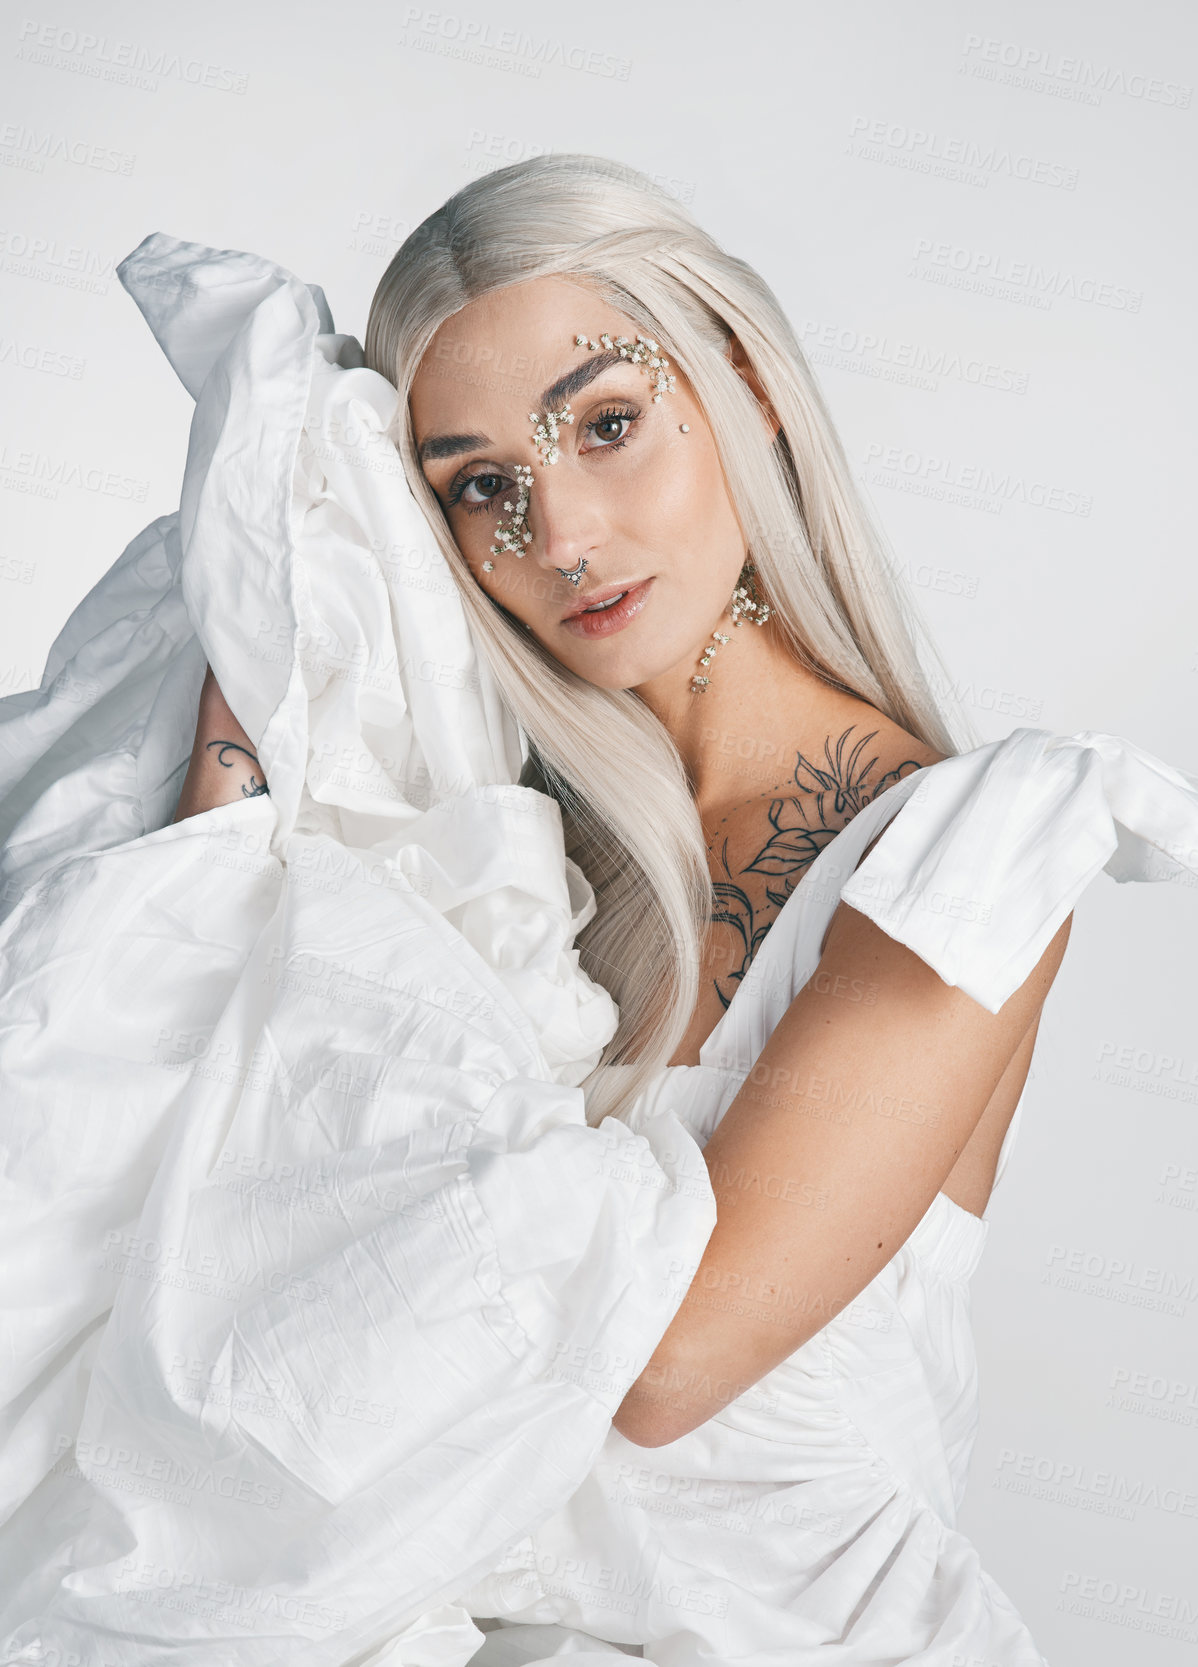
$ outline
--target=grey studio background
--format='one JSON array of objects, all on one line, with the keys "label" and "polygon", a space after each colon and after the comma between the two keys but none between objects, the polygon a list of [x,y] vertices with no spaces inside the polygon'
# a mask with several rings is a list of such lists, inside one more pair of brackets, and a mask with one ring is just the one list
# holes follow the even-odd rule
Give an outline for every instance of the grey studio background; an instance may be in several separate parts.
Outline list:
[{"label": "grey studio background", "polygon": [[[375,282],[407,232],[469,178],[544,150],[595,151],[643,168],[772,282],[814,362],[847,446],[952,672],[952,693],[985,741],[1028,723],[1058,732],[1110,730],[1197,774],[1198,572],[1190,526],[1195,434],[1194,227],[1198,17],[1185,3],[920,4],[569,6],[538,0],[463,0],[460,12],[380,0],[168,10],[144,0],[10,10],[0,28],[5,206],[0,233],[0,469],[6,530],[0,550],[0,695],[38,685],[49,645],[70,611],[143,525],[176,507],[192,405],[115,276],[115,265],[151,231],[264,255],[325,288],[338,329],[362,337]],[[973,1287],[983,1409],[962,1526],[1053,1662],[1181,1667],[1198,1639],[1198,1247],[1198,1030],[1194,1022],[1198,883],[1119,886],[1101,875],[1084,898],[1044,1021],[1020,1134],[989,1213],[990,1239]]]}]

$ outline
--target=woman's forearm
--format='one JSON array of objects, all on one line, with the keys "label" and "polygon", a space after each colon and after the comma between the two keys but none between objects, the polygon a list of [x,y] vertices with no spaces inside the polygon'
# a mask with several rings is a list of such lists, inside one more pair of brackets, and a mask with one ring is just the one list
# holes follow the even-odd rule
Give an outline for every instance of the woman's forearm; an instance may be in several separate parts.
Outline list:
[{"label": "woman's forearm", "polygon": [[234,717],[221,692],[212,669],[208,667],[201,691],[195,741],[189,766],[172,823],[243,797],[259,796],[269,791],[263,771],[250,738]]}]

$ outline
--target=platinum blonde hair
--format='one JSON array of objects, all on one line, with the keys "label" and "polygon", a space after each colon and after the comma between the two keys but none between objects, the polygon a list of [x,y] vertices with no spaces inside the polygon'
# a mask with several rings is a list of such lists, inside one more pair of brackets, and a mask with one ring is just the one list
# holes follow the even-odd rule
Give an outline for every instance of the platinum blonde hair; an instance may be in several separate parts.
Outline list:
[{"label": "platinum blonde hair", "polygon": [[[689,382],[712,430],[737,515],[778,631],[794,658],[834,687],[857,696],[940,753],[960,750],[920,662],[949,682],[858,488],[811,368],[773,291],[747,263],[725,252],[676,201],[636,170],[588,154],[542,155],[475,179],[453,195],[408,236],[386,269],[372,301],[365,340],[366,364],[394,384],[400,395],[393,437],[413,492],[422,505],[460,589],[475,640],[524,733],[529,756],[520,781],[549,794],[560,806],[566,850],[595,889],[596,911],[577,939],[580,966],[611,993],[620,1010],[619,1028],[583,1086],[589,1123],[622,1113],[676,1052],[698,999],[700,961],[710,923],[711,879],[700,819],[681,757],[668,731],[633,691],[598,688],[568,670],[483,591],[469,571],[418,459],[408,403],[412,381],[438,327],[470,302],[505,286],[553,273],[586,284],[656,341]],[[735,334],[782,424],[778,442],[770,444],[755,396],[726,354]]]}]

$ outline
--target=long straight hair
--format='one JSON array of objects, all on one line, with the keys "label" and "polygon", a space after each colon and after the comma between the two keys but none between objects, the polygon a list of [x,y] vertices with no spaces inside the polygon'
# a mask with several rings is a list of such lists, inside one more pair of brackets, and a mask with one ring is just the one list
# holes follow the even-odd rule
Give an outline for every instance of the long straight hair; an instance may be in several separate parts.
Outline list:
[{"label": "long straight hair", "polygon": [[[950,681],[858,489],[813,373],[775,294],[751,266],[728,253],[671,197],[634,169],[593,155],[542,155],[475,179],[453,195],[410,234],[390,262],[373,297],[364,345],[367,365],[393,383],[400,394],[392,439],[458,585],[475,640],[523,731],[529,755],[520,781],[549,795],[560,807],[566,851],[594,888],[596,910],[578,935],[579,964],[619,1004],[619,1027],[583,1087],[589,1123],[625,1112],[676,1051],[698,999],[700,962],[710,924],[712,885],[701,822],[684,763],[667,729],[633,691],[598,688],[563,666],[475,583],[419,462],[408,402],[412,380],[439,326],[471,301],[510,284],[556,273],[586,284],[657,343],[687,379],[708,420],[752,562],[786,650],[831,687],[856,695],[941,754],[961,750],[929,680]],[[755,396],[726,356],[734,333],[782,425],[771,445]],[[958,718],[962,744],[978,744]]]}]

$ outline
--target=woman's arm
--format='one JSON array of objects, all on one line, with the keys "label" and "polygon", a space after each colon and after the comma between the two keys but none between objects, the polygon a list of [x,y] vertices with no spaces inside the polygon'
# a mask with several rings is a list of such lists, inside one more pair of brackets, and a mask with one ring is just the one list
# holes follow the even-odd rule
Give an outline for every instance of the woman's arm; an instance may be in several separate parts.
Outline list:
[{"label": "woman's arm", "polygon": [[201,690],[195,742],[189,766],[172,823],[243,797],[259,796],[269,791],[253,745],[227,705],[209,665]]},{"label": "woman's arm", "polygon": [[[617,1409],[613,1427],[639,1446],[661,1446],[700,1426],[795,1351],[855,1299],[900,1248],[931,1205],[1038,1015],[1064,953],[1072,916],[1065,920],[1031,974],[995,1015],[942,979],[916,955],[843,902],[832,919],[817,974],[796,996],[704,1149],[717,1207],[717,1223],[687,1294],[650,1360]],[[874,1004],[845,999],[857,980],[877,986]]]}]

